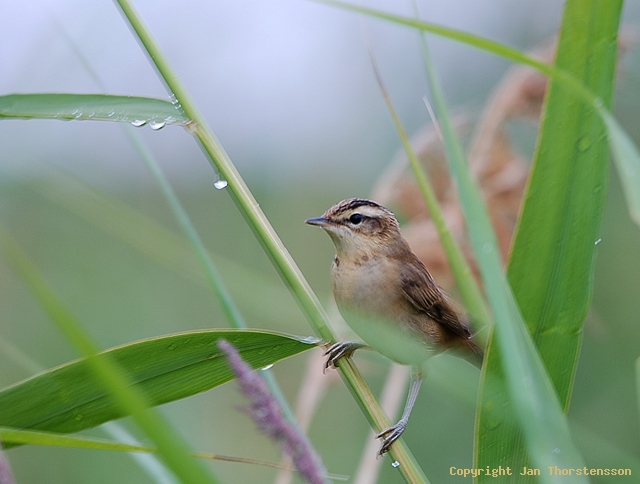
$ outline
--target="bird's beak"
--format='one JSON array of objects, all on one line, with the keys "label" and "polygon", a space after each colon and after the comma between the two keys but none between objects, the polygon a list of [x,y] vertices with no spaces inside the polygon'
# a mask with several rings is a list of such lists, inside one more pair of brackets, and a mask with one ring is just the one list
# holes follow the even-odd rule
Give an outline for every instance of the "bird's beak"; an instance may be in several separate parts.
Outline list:
[{"label": "bird's beak", "polygon": [[305,223],[311,225],[323,227],[327,225],[328,224],[328,220],[323,217],[319,217],[315,218],[312,218],[305,220]]}]

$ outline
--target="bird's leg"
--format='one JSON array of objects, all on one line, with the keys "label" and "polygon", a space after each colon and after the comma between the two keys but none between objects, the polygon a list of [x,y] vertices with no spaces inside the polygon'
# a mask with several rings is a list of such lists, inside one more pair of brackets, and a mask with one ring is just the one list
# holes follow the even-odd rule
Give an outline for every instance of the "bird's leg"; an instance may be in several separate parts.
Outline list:
[{"label": "bird's leg", "polygon": [[382,439],[382,444],[379,452],[379,456],[384,455],[388,451],[390,447],[402,434],[405,430],[413,407],[417,398],[423,379],[422,370],[413,367],[412,372],[410,386],[404,410],[401,418],[396,424],[380,432],[376,437]]},{"label": "bird's leg", "polygon": [[324,371],[330,367],[335,367],[338,360],[345,357],[349,357],[358,349],[368,347],[365,344],[351,341],[339,342],[332,345],[325,351],[324,356],[328,356],[324,366]]}]

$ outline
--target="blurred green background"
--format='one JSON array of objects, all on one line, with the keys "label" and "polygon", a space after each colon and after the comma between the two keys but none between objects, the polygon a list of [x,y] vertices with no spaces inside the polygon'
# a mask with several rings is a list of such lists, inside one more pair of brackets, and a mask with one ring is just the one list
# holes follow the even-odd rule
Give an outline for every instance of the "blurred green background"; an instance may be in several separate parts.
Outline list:
[{"label": "blurred green background", "polygon": [[[139,1],[139,9],[252,190],[263,209],[323,302],[331,305],[329,269],[334,250],[327,236],[302,224],[342,198],[366,195],[400,146],[373,77],[363,37],[368,34],[383,75],[408,131],[415,131],[429,120],[421,98],[427,93],[415,32],[367,19],[364,35],[357,16],[307,2],[201,2],[184,9],[179,3]],[[0,124],[0,222],[12,233],[57,293],[104,349],[142,338],[192,329],[227,326],[217,302],[156,185],[117,124],[84,122],[4,121]],[[593,304],[585,325],[583,347],[569,416],[577,444],[590,467],[630,467],[639,474],[640,432],[634,365],[640,354],[640,229],[629,221],[617,178],[612,169],[596,268]],[[97,92],[76,49],[114,93],[167,97],[111,4],[89,6],[51,1],[41,9],[15,6],[1,41],[0,54],[7,66],[0,75],[0,92]],[[159,158],[250,326],[300,335],[313,333],[225,191],[214,189],[215,175],[186,131],[173,127],[158,131],[136,130]],[[469,482],[449,475],[449,466],[470,468],[478,371],[447,354],[435,360],[404,438],[432,482]],[[38,307],[4,262],[0,259],[0,385],[5,386],[78,356]],[[232,383],[161,409],[196,450],[279,461],[279,453],[242,411],[243,400]],[[561,12],[560,2],[544,2],[548,8],[508,0],[494,2],[426,2],[420,6],[425,18],[528,49],[553,34]],[[25,446],[7,452],[19,483],[153,482],[126,454]],[[344,386],[336,378],[311,425],[310,436],[331,473],[353,476],[368,435],[368,425]],[[477,113],[508,66],[503,60],[435,38],[431,45],[452,106]],[[626,130],[640,144],[640,126],[637,122],[640,58],[632,46],[620,68],[615,111]],[[310,355],[304,353],[274,366],[275,375],[290,401],[294,401]],[[277,471],[242,464],[212,463],[223,482],[272,482]],[[366,351],[355,359],[375,391],[381,389],[389,362]],[[526,154],[531,153],[535,128],[518,124],[511,127]],[[402,479],[385,459],[379,483],[399,483]],[[640,16],[637,2],[628,4],[624,24],[633,28]],[[409,15],[410,7],[380,1],[369,5]],[[128,218],[129,210],[143,215],[168,233]]]}]

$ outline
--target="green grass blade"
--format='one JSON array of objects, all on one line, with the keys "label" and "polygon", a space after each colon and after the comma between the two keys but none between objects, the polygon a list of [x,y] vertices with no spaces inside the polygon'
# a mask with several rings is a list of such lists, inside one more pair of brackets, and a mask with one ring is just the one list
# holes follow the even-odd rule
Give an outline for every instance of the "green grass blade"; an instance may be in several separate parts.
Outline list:
[{"label": "green grass blade", "polygon": [[[154,177],[174,215],[180,224],[183,231],[193,248],[212,288],[231,326],[238,329],[247,327],[240,313],[230,296],[217,270],[196,229],[174,190],[162,171],[158,162],[153,154],[144,143],[136,131],[131,126],[122,125],[126,135],[134,146],[140,157]],[[106,87],[95,70],[91,66],[89,61],[66,33],[63,28],[59,27],[64,38],[87,72],[101,90],[105,91]]]},{"label": "green grass blade", "polygon": [[230,326],[237,329],[247,328],[247,324],[232,299],[213,261],[191,219],[182,205],[178,197],[151,152],[131,128],[126,133],[155,179],[181,228],[191,245],[198,259],[200,265],[223,311]]},{"label": "green grass blade", "polygon": [[120,96],[97,94],[17,94],[0,96],[0,119],[20,118],[25,119],[95,120],[106,121],[129,122],[137,126],[141,126],[148,123],[153,128],[158,129],[168,124],[185,124],[189,121],[181,110],[168,101],[158,99],[132,96]]},{"label": "green grass blade", "polygon": [[167,465],[184,483],[217,483],[218,481],[203,465],[190,458],[187,445],[158,412],[151,408],[146,396],[134,386],[125,370],[111,359],[109,355],[98,355],[97,347],[79,323],[60,301],[16,242],[4,229],[0,226],[0,249],[9,265],[22,280],[42,308],[68,339],[86,358],[89,381],[96,381],[107,392],[123,414],[130,414],[139,426],[153,441],[158,446],[159,454]]},{"label": "green grass blade", "polygon": [[[178,482],[175,477],[168,468],[164,466],[155,453],[149,454],[131,453],[131,458],[151,477],[153,481],[162,484],[173,484]],[[27,355],[19,348],[10,342],[5,340],[0,336],[0,354],[14,364],[31,375],[42,372],[46,369]],[[101,425],[101,430],[115,439],[133,444],[138,444],[137,439],[118,422],[109,422]],[[17,441],[10,441],[17,443],[24,443]]]},{"label": "green grass blade", "polygon": [[[427,56],[427,67],[431,89],[440,119],[451,166],[452,175],[456,181],[472,245],[478,262],[484,285],[496,322],[492,343],[497,345],[500,351],[498,368],[503,368],[506,384],[497,388],[501,391],[497,400],[498,407],[484,409],[493,417],[494,427],[514,429],[513,420],[522,428],[525,441],[534,463],[540,469],[556,466],[560,468],[578,468],[582,466],[582,460],[571,440],[567,423],[549,377],[526,327],[513,293],[502,270],[497,241],[479,191],[474,183],[464,156],[463,149],[456,135],[432,61]],[[494,469],[508,461],[511,468],[517,468],[512,462],[512,449],[503,442],[493,441],[493,447],[501,456],[501,461]],[[483,371],[483,384],[485,388],[495,389],[497,376],[485,364]],[[507,423],[499,405],[505,401],[511,401],[516,417]],[[481,427],[476,438],[485,446]],[[543,483],[554,480],[543,473]],[[588,482],[586,478],[576,477],[575,482]],[[482,475],[479,480],[494,478]],[[491,347],[486,358],[491,358]]]},{"label": "green grass blade", "polygon": [[[586,315],[592,292],[592,272],[606,191],[608,156],[606,129],[595,109],[580,103],[575,93],[553,81],[549,89],[535,157],[522,212],[517,229],[508,270],[509,278],[526,321],[543,357],[564,407],[568,408],[583,321]],[[601,3],[590,0],[570,0],[566,5],[557,54],[556,66],[572,74],[605,100],[608,109],[612,103],[617,44],[609,40],[616,37],[622,4],[620,0]],[[589,29],[578,28],[586,22],[590,25]]]},{"label": "green grass blade", "polygon": [[[30,445],[51,446],[95,450],[123,452],[142,454],[156,454],[158,449],[145,445],[133,444],[102,439],[38,431],[23,430],[12,428],[0,427],[0,441],[16,445],[26,444]],[[194,453],[193,456],[202,459],[214,460],[255,465],[278,468],[283,468],[282,465],[265,461],[207,453]]]},{"label": "green grass blade", "polygon": [[[125,244],[144,256],[188,280],[205,286],[209,283],[194,252],[185,238],[113,196],[61,171],[53,170],[47,172],[46,181],[40,181],[33,185],[33,190],[49,202],[56,204],[101,230],[108,236]],[[271,324],[299,320],[302,315],[292,302],[290,293],[282,286],[275,284],[258,271],[230,260],[218,254],[212,254],[212,258],[230,290],[244,311],[248,311],[253,320],[259,321],[261,327],[267,327]]]},{"label": "green grass blade", "polygon": [[205,121],[160,50],[158,46],[132,5],[127,0],[115,0],[124,16],[169,90],[179,103],[187,116],[192,120],[189,125],[190,130],[195,136],[209,158],[211,164],[228,183],[227,190],[235,201],[269,254],[285,280],[314,325],[320,336],[327,340],[333,339],[333,335],[328,325],[328,316],[300,270],[263,212],[244,181],[219,142],[207,126]]},{"label": "green grass blade", "polygon": [[585,99],[593,100],[594,96],[584,89],[581,84],[569,75],[516,49],[492,40],[476,35],[421,20],[388,13],[378,10],[335,0],[311,0],[316,2],[363,14],[402,25],[448,38],[508,59],[515,62],[523,63],[573,86],[582,93]]},{"label": "green grass blade", "polygon": [[[177,195],[164,175],[153,153],[149,150],[135,130],[131,126],[122,125],[126,135],[153,176],[169,206],[198,257],[199,261],[214,292],[231,326],[235,328],[246,328],[246,325],[239,311],[230,297],[214,264],[191,220],[179,200]],[[84,56],[73,41],[62,31],[63,36],[88,73],[101,90],[107,90],[98,75],[91,67],[90,62]]]},{"label": "green grass blade", "polygon": [[106,450],[126,452],[156,452],[155,448],[147,446],[129,444],[125,443],[109,441],[104,439],[91,438],[60,434],[51,432],[35,431],[11,428],[9,427],[0,427],[0,440],[5,445],[34,445],[79,448],[97,450]]},{"label": "green grass blade", "polygon": [[[391,117],[408,159],[418,186],[437,231],[465,306],[472,319],[480,326],[485,327],[492,323],[481,291],[465,258],[461,249],[452,235],[438,201],[426,171],[412,149],[411,144],[389,95],[383,83],[372,54],[370,54],[376,78]],[[426,50],[426,43],[422,47]]]},{"label": "green grass blade", "polygon": [[571,429],[576,441],[579,442],[583,453],[588,459],[590,468],[613,469],[629,469],[632,473],[631,469],[640,469],[640,459],[631,449],[622,449],[612,443],[598,434],[575,422],[570,422]]},{"label": "green grass blade", "polygon": [[[640,226],[640,157],[636,148],[631,140],[615,121],[609,109],[603,109],[603,100],[578,79],[569,72],[555,66],[546,64],[516,49],[489,39],[462,31],[423,21],[392,14],[369,8],[334,0],[312,0],[320,3],[360,13],[452,39],[486,51],[505,58],[509,60],[527,65],[547,75],[572,90],[584,103],[595,106],[607,126],[607,133],[617,164],[618,172],[622,182],[631,217]],[[633,178],[628,180],[629,174]]]},{"label": "green grass blade", "polygon": [[[309,321],[321,337],[326,340],[336,340],[329,326],[329,317],[297,265],[275,231],[229,157],[199,112],[143,22],[128,0],[115,0],[123,15],[166,85],[191,121],[189,127],[208,157],[211,164],[228,183],[227,190],[269,255],[272,261],[306,315]],[[389,426],[389,422],[372,392],[351,360],[342,360],[338,365],[340,372],[373,428],[379,431]],[[399,464],[398,469],[407,482],[414,483],[429,482],[404,443],[400,439],[393,447],[390,454]]]},{"label": "green grass blade", "polygon": [[600,113],[606,124],[608,129],[608,134],[614,161],[617,169],[626,199],[631,218],[636,224],[640,226],[640,153],[634,143],[620,126],[616,119],[606,110],[599,108]]},{"label": "green grass blade", "polygon": [[636,369],[635,367],[636,373],[636,384],[637,398],[639,414],[640,416],[640,359],[639,357],[636,361]]},{"label": "green grass blade", "polygon": [[[144,394],[150,405],[155,406],[193,395],[222,384],[234,378],[223,354],[217,347],[217,341],[221,338],[228,340],[239,350],[243,358],[255,368],[261,368],[316,346],[313,342],[280,334],[253,330],[207,330],[182,333],[143,340],[118,347],[100,353],[127,371],[129,380]],[[0,391],[0,426],[61,432],[76,432],[122,417],[126,413],[113,399],[102,383],[93,378],[88,359],[81,359],[44,372]]]},{"label": "green grass blade", "polygon": [[[536,154],[508,268],[508,276],[525,320],[547,369],[564,411],[568,409],[581,341],[582,327],[592,292],[592,273],[601,216],[604,205],[608,155],[606,129],[593,106],[582,103],[575,92],[554,81],[549,88]],[[556,67],[570,73],[611,104],[615,66],[616,42],[609,42],[617,33],[621,2],[596,3],[589,0],[572,0],[567,3],[559,41]],[[522,437],[513,423],[496,427],[493,413],[498,406],[505,415],[513,411],[501,398],[502,384],[496,381],[493,386],[485,386],[482,393],[483,404],[478,417],[478,467],[497,465],[505,460],[503,453],[495,447],[499,444],[513,449],[512,463],[515,468],[531,467]],[[488,372],[500,372],[501,348],[493,341],[486,361]],[[521,476],[517,482],[534,482],[534,477]],[[586,23],[590,25],[589,29],[579,28]]]},{"label": "green grass blade", "polygon": [[[210,285],[223,311],[230,326],[237,329],[246,329],[247,325],[224,283],[220,274],[194,225],[175,192],[151,152],[133,130],[130,126],[125,126],[127,135],[134,145],[147,166],[152,173],[175,217],[179,222],[183,232],[189,241],[196,255]],[[292,425],[298,428],[298,423],[273,374],[268,370],[261,375],[268,386],[270,391],[278,401],[285,417]]]},{"label": "green grass blade", "polygon": [[[134,453],[128,454],[131,459],[151,478],[151,482],[162,484],[178,484],[178,481],[174,474],[164,465],[156,452],[152,454]],[[113,439],[125,443],[132,445],[141,445],[141,442],[125,427],[124,423],[113,421],[104,424],[99,427],[100,430]]]}]

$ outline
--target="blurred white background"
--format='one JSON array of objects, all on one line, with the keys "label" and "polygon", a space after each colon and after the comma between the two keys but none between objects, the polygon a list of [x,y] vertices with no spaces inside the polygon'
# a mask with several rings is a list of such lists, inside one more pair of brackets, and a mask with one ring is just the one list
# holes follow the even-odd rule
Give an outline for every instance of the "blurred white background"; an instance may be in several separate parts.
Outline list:
[{"label": "blurred white background", "polygon": [[[134,2],[174,68],[244,176],[272,183],[302,177],[330,181],[337,169],[343,176],[361,173],[363,186],[370,185],[399,145],[374,77],[366,46],[368,37],[385,81],[409,133],[430,121],[421,97],[428,94],[416,31],[306,0],[176,1],[141,0]],[[0,94],[43,92],[101,92],[83,63],[85,59],[111,94],[127,94],[167,98],[167,94],[112,1],[99,2],[42,0],[4,4],[0,43]],[[96,122],[3,121],[0,127],[0,174],[20,173],[34,162],[48,162],[80,169],[95,182],[123,182],[136,173],[146,177],[138,162],[130,162],[131,147],[116,124]],[[559,1],[478,0],[438,1],[418,2],[424,20],[478,34],[525,50],[555,33],[564,3]],[[478,109],[509,63],[456,42],[430,36],[432,51],[451,105]],[[211,171],[190,137],[180,127],[170,127],[158,132],[141,129],[165,168],[185,180],[206,177]],[[372,7],[411,17],[411,2],[381,1],[367,2]]]}]

